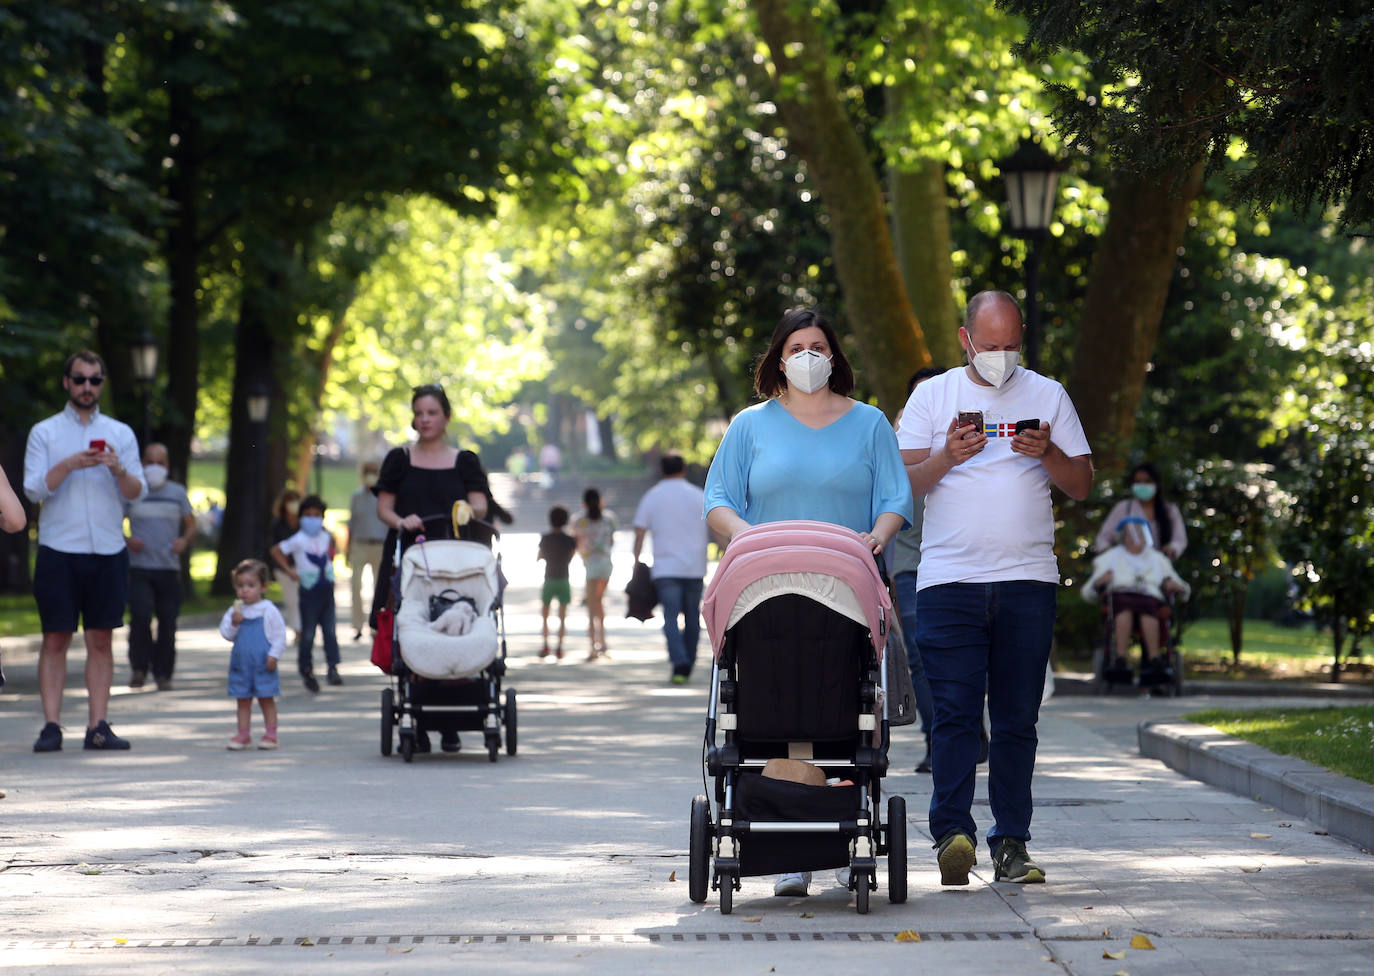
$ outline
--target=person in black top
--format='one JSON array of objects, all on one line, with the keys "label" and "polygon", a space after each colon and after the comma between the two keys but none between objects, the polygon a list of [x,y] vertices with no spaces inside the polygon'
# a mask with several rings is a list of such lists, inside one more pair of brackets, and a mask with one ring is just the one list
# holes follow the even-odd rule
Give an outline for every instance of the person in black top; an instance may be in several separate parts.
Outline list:
[{"label": "person in black top", "polygon": [[[413,445],[393,449],[386,455],[373,490],[376,495],[378,516],[388,530],[380,573],[375,589],[370,623],[375,630],[377,613],[390,599],[398,536],[402,553],[419,537],[446,538],[452,534],[451,511],[455,501],[465,500],[471,505],[475,519],[486,519],[488,512],[489,484],[477,453],[461,451],[445,442],[446,427],[451,416],[451,406],[441,386],[427,383],[412,391],[412,427],[419,436]],[[443,729],[441,744],[445,751],[454,752],[461,748],[457,731]],[[417,742],[418,752],[429,751],[428,735],[421,729]]]},{"label": "person in black top", "polygon": [[545,575],[541,593],[543,646],[539,656],[544,659],[550,653],[548,618],[552,601],[557,598],[559,602],[558,618],[559,624],[555,654],[558,660],[564,657],[563,644],[566,631],[566,611],[571,599],[569,568],[571,560],[576,551],[576,540],[564,530],[569,520],[569,511],[563,505],[554,505],[549,512],[549,521],[552,531],[541,535],[537,558],[545,561]]}]

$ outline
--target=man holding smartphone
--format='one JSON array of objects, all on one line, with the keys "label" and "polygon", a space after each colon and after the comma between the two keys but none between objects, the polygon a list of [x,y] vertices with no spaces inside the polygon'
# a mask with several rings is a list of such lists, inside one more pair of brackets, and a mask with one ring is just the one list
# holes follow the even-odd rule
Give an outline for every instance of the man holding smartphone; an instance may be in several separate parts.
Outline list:
[{"label": "man holding smartphone", "polygon": [[988,766],[990,808],[995,822],[988,834],[996,882],[1029,883],[1045,881],[1045,872],[1030,858],[1031,784],[1037,744],[1036,727],[1053,633],[1059,575],[1053,550],[1054,520],[1050,485],[1081,501],[1090,493],[1093,473],[1090,450],[1075,410],[1062,385],[1017,365],[1025,328],[1016,301],[1005,292],[984,291],[971,299],[959,337],[968,363],[917,386],[904,409],[897,437],[915,496],[925,496],[924,532],[917,581],[917,640],[932,693],[935,715],[931,739],[933,792],[929,820],[943,885],[965,885],[976,860],[976,826],[971,814],[985,689],[991,727]]},{"label": "man holding smartphone", "polygon": [[129,742],[113,733],[106,718],[113,675],[112,629],[123,624],[128,575],[128,557],[123,530],[125,502],[140,499],[146,492],[136,437],[127,425],[101,414],[98,404],[107,374],[103,358],[85,349],[67,359],[62,382],[69,400],[62,411],[33,426],[26,447],[24,490],[30,501],[41,506],[34,584],[43,636],[39,662],[39,685],[45,723],[33,748],[37,753],[61,750],[60,711],[66,676],[67,653],[78,622],[82,626],[86,647],[85,677],[90,714],[83,747],[89,750],[128,750]]}]

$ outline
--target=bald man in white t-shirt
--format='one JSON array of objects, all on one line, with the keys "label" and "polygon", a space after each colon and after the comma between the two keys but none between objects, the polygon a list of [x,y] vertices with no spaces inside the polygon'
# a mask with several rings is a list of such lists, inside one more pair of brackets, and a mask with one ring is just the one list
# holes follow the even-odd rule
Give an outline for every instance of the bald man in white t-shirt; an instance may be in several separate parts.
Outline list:
[{"label": "bald man in white t-shirt", "polygon": [[985,689],[990,720],[989,799],[995,824],[987,834],[997,882],[1041,883],[1046,875],[1026,851],[1032,812],[1031,785],[1037,742],[1036,726],[1053,633],[1059,572],[1053,550],[1054,522],[1050,485],[1081,501],[1089,495],[1093,474],[1090,451],[1075,410],[1061,384],[1018,365],[1025,328],[1016,301],[1004,292],[984,291],[971,299],[959,337],[968,363],[917,386],[904,409],[897,437],[915,496],[926,498],[917,597],[917,641],[931,689],[935,714],[931,738],[933,792],[929,816],[943,885],[966,885],[976,858],[976,827],[971,813]]}]

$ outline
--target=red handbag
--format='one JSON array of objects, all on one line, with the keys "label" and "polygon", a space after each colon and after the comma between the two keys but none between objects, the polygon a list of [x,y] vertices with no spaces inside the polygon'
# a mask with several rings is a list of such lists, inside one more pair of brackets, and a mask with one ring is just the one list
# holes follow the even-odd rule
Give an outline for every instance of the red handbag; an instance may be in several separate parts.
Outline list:
[{"label": "red handbag", "polygon": [[371,655],[371,662],[386,674],[392,675],[395,610],[388,604],[376,613],[376,628]]}]

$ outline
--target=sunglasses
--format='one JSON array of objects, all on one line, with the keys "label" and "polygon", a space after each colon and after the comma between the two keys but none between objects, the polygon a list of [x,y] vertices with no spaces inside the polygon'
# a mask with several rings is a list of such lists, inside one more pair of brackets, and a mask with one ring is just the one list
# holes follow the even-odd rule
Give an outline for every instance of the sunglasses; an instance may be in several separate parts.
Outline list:
[{"label": "sunglasses", "polygon": [[103,383],[104,376],[99,374],[93,375],[69,374],[68,378],[73,386],[78,386],[84,385],[99,386]]}]

